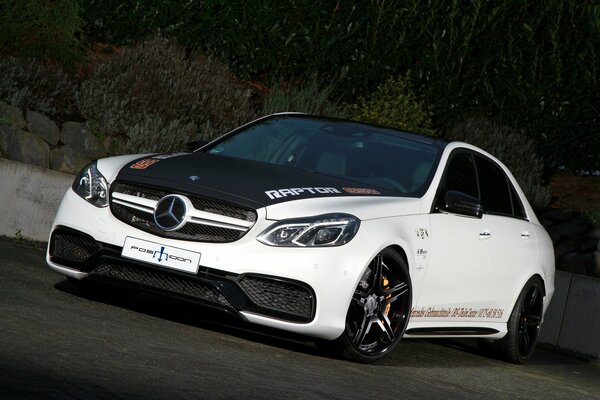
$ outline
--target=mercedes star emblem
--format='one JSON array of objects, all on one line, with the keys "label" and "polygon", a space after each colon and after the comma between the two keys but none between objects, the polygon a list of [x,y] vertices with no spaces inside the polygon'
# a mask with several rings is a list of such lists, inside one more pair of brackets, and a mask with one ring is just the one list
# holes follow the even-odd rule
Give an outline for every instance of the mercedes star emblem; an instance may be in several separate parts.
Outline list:
[{"label": "mercedes star emblem", "polygon": [[160,199],[155,206],[154,217],[155,224],[163,231],[173,231],[182,227],[186,221],[187,207],[188,209],[186,198],[179,195],[167,195]]}]

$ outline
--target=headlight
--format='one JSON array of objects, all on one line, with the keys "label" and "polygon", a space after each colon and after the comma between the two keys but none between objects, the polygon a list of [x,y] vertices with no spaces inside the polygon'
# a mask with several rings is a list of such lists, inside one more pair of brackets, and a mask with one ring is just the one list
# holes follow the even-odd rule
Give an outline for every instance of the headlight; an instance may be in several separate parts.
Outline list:
[{"label": "headlight", "polygon": [[338,246],[348,243],[356,234],[360,225],[360,221],[357,217],[347,214],[327,214],[308,218],[284,220],[276,223],[270,227],[258,236],[257,240],[270,246],[303,247]]},{"label": "headlight", "polygon": [[73,184],[73,190],[81,197],[96,207],[106,207],[108,204],[108,185],[106,180],[96,168],[96,163],[94,162],[85,167],[76,178]]}]

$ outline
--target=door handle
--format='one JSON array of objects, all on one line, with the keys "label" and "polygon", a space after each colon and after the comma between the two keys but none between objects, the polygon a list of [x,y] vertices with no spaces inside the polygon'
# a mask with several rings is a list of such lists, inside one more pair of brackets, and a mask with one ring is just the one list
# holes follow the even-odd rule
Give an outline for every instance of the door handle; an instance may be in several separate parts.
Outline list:
[{"label": "door handle", "polygon": [[479,239],[484,240],[486,240],[490,238],[491,237],[491,233],[487,230],[482,232],[479,235]]},{"label": "door handle", "polygon": [[521,238],[524,240],[529,240],[530,236],[529,232],[525,231],[521,233]]}]

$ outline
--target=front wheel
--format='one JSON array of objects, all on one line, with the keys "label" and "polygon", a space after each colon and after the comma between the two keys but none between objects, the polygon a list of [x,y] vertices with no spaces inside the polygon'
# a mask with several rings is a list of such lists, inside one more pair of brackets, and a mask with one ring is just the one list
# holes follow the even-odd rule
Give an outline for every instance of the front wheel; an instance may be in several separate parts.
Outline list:
[{"label": "front wheel", "polygon": [[412,303],[412,287],[407,263],[397,252],[391,249],[384,249],[372,260],[362,277],[356,288],[347,313],[345,331],[338,340],[343,356],[351,360],[364,363],[373,362],[387,355],[397,346],[405,332],[409,319]]}]

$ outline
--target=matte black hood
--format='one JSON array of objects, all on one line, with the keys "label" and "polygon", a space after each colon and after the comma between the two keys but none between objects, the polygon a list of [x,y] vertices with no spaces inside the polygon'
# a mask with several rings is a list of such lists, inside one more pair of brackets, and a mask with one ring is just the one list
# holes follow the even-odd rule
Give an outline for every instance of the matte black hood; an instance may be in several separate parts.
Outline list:
[{"label": "matte black hood", "polygon": [[198,152],[194,153],[168,154],[144,157],[128,163],[119,171],[116,180],[169,189],[174,191],[218,199],[254,208],[258,208],[282,202],[310,198],[322,197],[380,195],[400,196],[397,192],[368,186],[358,182],[302,170],[259,162]]}]

